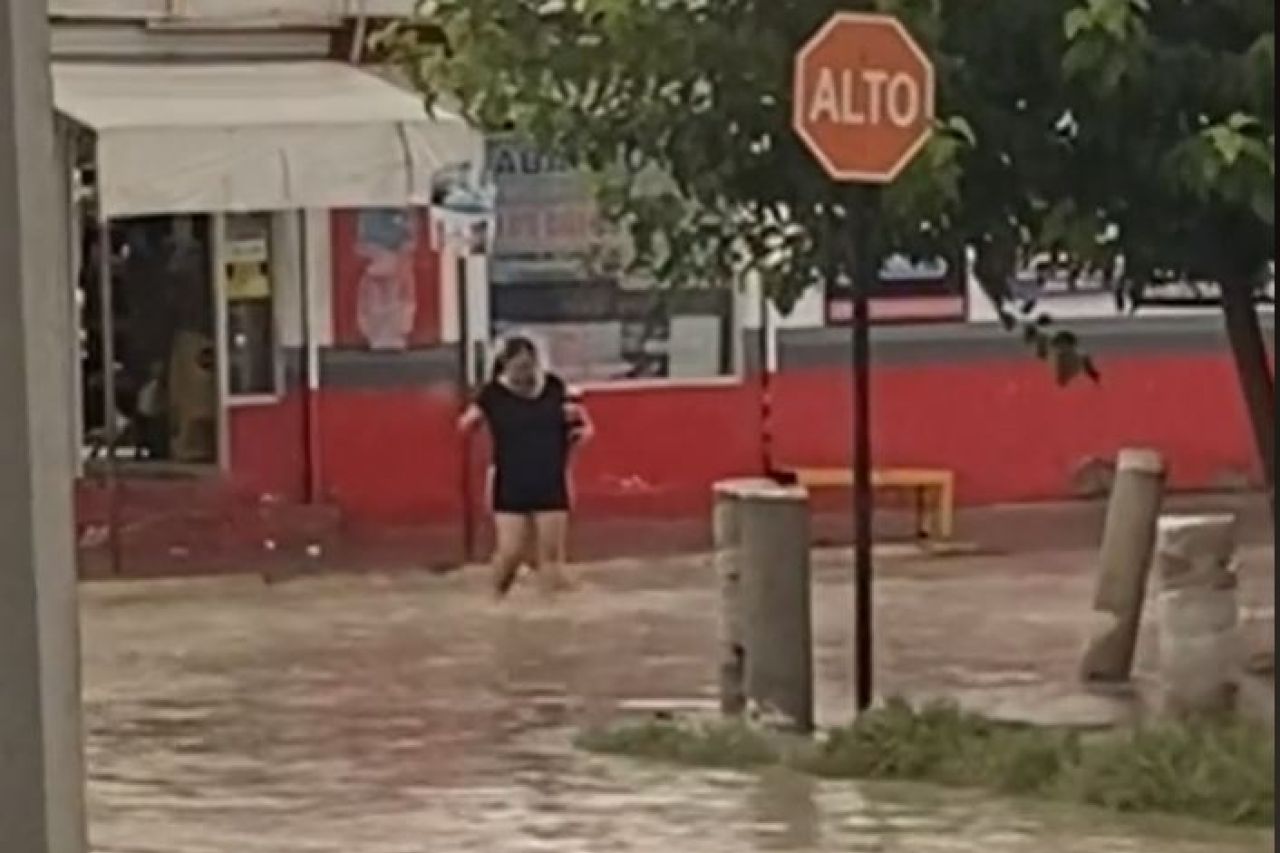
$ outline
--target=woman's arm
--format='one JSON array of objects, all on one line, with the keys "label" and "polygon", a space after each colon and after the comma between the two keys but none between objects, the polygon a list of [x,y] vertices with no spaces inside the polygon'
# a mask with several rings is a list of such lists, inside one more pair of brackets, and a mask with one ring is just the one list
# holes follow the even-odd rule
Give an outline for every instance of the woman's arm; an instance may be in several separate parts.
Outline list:
[{"label": "woman's arm", "polygon": [[566,395],[565,412],[565,418],[570,430],[570,440],[572,444],[577,445],[587,442],[594,436],[595,430],[593,422],[588,411],[582,402],[582,394],[575,389],[570,389]]},{"label": "woman's arm", "polygon": [[483,412],[479,406],[473,403],[468,405],[458,419],[457,427],[460,432],[466,434],[472,432],[479,427],[484,418]]}]

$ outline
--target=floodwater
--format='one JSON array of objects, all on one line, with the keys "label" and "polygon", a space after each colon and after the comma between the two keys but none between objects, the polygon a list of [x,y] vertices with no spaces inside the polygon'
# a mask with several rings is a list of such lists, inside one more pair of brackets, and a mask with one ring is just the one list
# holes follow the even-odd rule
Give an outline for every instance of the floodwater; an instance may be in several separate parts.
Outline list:
[{"label": "floodwater", "polygon": [[[714,694],[715,591],[704,561],[667,561],[660,565],[621,564],[589,573],[585,588],[554,604],[523,593],[502,608],[488,603],[479,575],[319,578],[270,586],[257,579],[94,585],[84,589],[84,632],[93,853],[789,853],[1241,853],[1273,849],[1274,833],[1237,832],[1167,821],[1126,822],[1098,814],[925,789],[816,782],[785,773],[700,772],[582,754],[571,747],[572,732],[634,703],[705,704]],[[1079,609],[1088,592],[1075,573],[1051,566],[1038,572],[945,570],[884,579],[881,602],[885,690],[1053,677],[1076,648]],[[816,602],[824,715],[845,714],[848,583],[824,576]],[[1002,599],[1044,604],[1009,611],[1002,630],[972,619]]]}]

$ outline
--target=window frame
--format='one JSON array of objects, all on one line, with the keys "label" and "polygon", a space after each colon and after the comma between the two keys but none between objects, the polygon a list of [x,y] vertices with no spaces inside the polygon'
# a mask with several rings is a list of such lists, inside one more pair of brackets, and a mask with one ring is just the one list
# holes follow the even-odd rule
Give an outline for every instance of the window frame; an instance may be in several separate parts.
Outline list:
[{"label": "window frame", "polygon": [[[221,363],[219,373],[220,393],[224,414],[237,409],[271,406],[281,403],[286,393],[285,357],[282,336],[281,289],[298,284],[301,272],[300,261],[290,249],[297,245],[288,232],[288,217],[275,211],[245,211],[214,214],[214,271],[218,352]],[[264,392],[237,393],[232,388],[229,331],[229,295],[227,291],[226,266],[228,258],[227,243],[227,227],[229,219],[235,216],[262,216],[268,218],[268,267],[271,280],[271,364],[272,390]],[[222,428],[225,436],[229,422]],[[224,415],[224,422],[230,419]]]}]

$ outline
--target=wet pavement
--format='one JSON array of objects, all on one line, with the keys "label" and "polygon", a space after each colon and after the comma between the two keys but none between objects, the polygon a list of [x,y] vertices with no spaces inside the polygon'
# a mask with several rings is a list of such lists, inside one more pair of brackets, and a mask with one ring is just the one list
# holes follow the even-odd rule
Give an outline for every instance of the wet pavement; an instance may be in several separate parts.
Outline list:
[{"label": "wet pavement", "polygon": [[[583,574],[584,588],[557,602],[542,602],[526,589],[501,608],[486,600],[484,574],[320,577],[271,586],[252,578],[98,584],[84,587],[84,632],[92,849],[99,853],[711,853],[879,851],[886,853],[1225,853],[1273,850],[1274,833],[1236,832],[1167,820],[1125,821],[1095,813],[917,788],[816,782],[779,772],[761,775],[683,770],[580,754],[569,745],[574,731],[637,702],[698,704],[713,701],[716,585],[705,557],[595,565]],[[1003,556],[885,562],[879,589],[879,666],[882,692],[918,694],[1069,681],[1087,620],[1089,554],[1053,552],[1028,561]],[[815,599],[821,715],[831,722],[848,718],[850,594],[842,554],[819,559]],[[1246,594],[1252,609],[1274,606],[1270,549],[1249,551]]]}]

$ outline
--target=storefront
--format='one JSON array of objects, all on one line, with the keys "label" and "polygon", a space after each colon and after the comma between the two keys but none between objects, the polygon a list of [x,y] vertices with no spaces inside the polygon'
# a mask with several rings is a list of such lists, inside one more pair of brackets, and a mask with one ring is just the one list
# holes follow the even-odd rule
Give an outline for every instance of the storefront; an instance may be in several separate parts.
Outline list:
[{"label": "storefront", "polygon": [[[480,140],[463,121],[446,113],[427,114],[419,97],[367,72],[338,62],[54,64],[55,97],[67,177],[68,277],[77,295],[79,430],[86,483],[125,479],[138,483],[181,480],[193,488],[243,481],[291,500],[306,499],[312,468],[318,468],[321,352],[334,342],[335,233],[346,223],[424,219],[434,171],[481,157]],[[287,446],[289,465],[257,448]]]},{"label": "storefront", "polygon": [[[226,467],[230,460],[227,420],[234,407],[277,405],[286,391],[286,348],[314,349],[317,337],[308,269],[325,264],[328,248],[311,238],[334,209],[409,209],[427,204],[431,171],[476,155],[471,132],[457,119],[429,118],[416,98],[362,71],[333,62],[178,66],[57,64],[54,70],[56,97],[77,190],[71,217],[78,251],[73,254],[81,299],[83,426],[87,456],[98,457],[106,443],[123,459]],[[314,383],[314,358],[302,358],[301,374]],[[110,251],[101,252],[102,233],[110,234]],[[110,360],[116,367],[109,376],[101,366]]]}]

